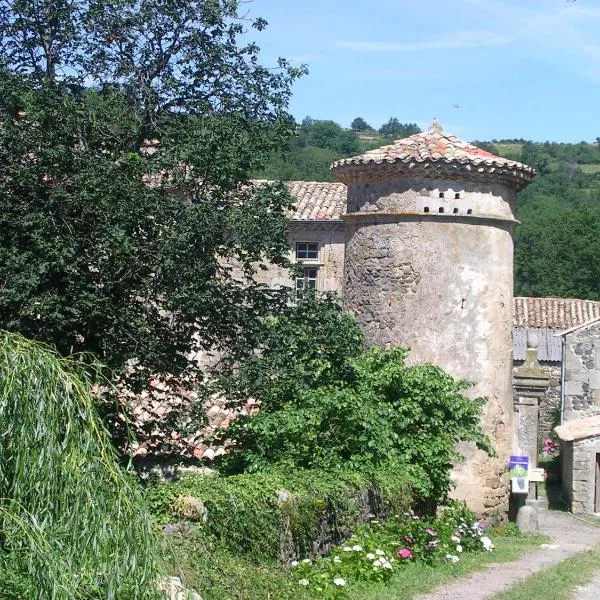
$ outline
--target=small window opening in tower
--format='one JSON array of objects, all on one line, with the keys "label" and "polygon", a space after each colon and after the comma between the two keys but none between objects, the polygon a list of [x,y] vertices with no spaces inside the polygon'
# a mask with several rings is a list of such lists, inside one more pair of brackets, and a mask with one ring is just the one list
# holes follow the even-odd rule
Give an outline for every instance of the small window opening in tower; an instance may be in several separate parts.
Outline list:
[{"label": "small window opening in tower", "polygon": [[472,209],[468,209],[467,212],[468,215],[471,215],[472,213]]},{"label": "small window opening in tower", "polygon": [[444,192],[440,192],[439,194],[439,198],[442,199],[444,198]]},{"label": "small window opening in tower", "polygon": [[429,211],[429,207],[427,206],[425,206],[423,210],[424,210],[425,213],[428,213]]},{"label": "small window opening in tower", "polygon": [[460,199],[460,192],[456,192],[454,196],[455,199]]},{"label": "small window opening in tower", "polygon": [[459,209],[455,207],[453,210],[454,215],[455,214],[458,214],[459,210]]},{"label": "small window opening in tower", "polygon": [[439,213],[444,213],[444,207],[439,207]]}]

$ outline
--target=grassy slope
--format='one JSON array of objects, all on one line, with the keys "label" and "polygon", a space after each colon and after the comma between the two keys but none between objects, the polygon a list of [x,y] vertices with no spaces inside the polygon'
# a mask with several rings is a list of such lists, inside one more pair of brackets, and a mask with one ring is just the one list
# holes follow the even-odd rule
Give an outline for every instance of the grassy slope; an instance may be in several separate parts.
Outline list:
[{"label": "grassy slope", "polygon": [[600,572],[600,545],[593,550],[579,554],[564,561],[555,567],[541,571],[518,583],[506,591],[494,596],[494,600],[529,600],[539,598],[546,600],[569,600],[572,596],[572,592],[576,586],[584,585],[596,574]]}]

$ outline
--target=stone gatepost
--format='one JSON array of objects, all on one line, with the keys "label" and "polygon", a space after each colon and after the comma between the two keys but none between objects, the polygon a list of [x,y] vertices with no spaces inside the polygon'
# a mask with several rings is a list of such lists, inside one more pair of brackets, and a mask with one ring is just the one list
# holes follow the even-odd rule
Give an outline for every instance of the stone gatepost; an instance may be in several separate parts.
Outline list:
[{"label": "stone gatepost", "polygon": [[[527,340],[527,350],[524,364],[516,370],[513,377],[514,393],[513,438],[513,453],[529,457],[529,469],[537,467],[538,447],[538,425],[539,401],[546,391],[549,384],[549,378],[539,364],[537,348],[539,340],[535,334],[529,333]],[[535,498],[535,483],[530,483],[529,498]]]}]

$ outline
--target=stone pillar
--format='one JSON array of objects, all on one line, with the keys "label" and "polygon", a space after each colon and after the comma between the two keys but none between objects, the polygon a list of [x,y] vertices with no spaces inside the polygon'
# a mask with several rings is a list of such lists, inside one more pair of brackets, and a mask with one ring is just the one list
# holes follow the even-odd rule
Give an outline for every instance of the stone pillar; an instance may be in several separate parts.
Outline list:
[{"label": "stone pillar", "polygon": [[[527,350],[524,364],[516,370],[513,379],[514,389],[513,442],[513,453],[529,457],[529,469],[537,467],[538,447],[538,425],[539,401],[548,388],[549,378],[540,366],[537,352],[538,340],[536,335],[529,333],[527,340]],[[535,498],[535,484],[531,483],[529,493],[530,498]]]}]

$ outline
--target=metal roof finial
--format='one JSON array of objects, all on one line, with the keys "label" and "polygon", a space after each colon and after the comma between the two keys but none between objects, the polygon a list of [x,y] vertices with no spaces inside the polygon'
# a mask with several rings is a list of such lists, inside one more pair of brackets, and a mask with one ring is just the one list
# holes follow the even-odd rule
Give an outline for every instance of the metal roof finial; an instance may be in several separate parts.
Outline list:
[{"label": "metal roof finial", "polygon": [[442,127],[438,120],[434,116],[434,118],[430,126],[430,130],[435,130],[433,131],[441,132],[442,131]]}]

